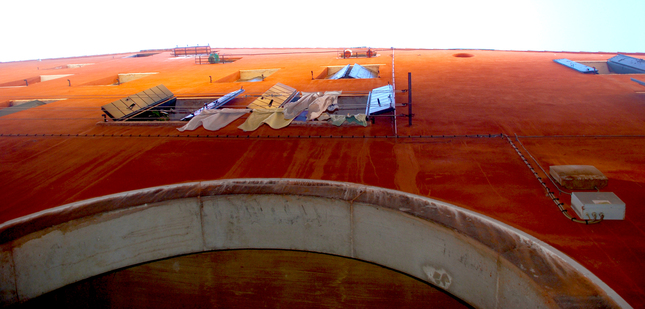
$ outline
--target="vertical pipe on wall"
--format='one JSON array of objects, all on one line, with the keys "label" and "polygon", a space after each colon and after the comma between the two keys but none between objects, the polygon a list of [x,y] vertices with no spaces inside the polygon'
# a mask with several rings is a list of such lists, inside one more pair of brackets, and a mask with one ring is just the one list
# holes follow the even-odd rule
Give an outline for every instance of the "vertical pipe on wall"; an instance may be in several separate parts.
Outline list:
[{"label": "vertical pipe on wall", "polygon": [[411,83],[411,72],[408,72],[408,104],[407,102],[408,108],[408,112],[409,126],[412,126],[412,102]]}]

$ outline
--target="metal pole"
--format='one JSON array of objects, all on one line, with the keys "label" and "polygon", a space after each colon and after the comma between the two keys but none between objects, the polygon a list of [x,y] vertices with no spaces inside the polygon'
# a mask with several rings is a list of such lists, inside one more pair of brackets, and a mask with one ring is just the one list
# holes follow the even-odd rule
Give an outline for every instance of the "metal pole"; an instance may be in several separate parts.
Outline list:
[{"label": "metal pole", "polygon": [[409,126],[412,126],[412,101],[411,84],[412,86],[411,79],[411,72],[408,72],[408,110]]},{"label": "metal pole", "polygon": [[[394,47],[391,47],[392,67],[392,87],[393,91],[396,91],[395,76],[395,57],[394,53],[395,53]],[[398,137],[397,115],[396,110],[396,104],[394,104],[393,116],[394,126],[394,135]]]}]

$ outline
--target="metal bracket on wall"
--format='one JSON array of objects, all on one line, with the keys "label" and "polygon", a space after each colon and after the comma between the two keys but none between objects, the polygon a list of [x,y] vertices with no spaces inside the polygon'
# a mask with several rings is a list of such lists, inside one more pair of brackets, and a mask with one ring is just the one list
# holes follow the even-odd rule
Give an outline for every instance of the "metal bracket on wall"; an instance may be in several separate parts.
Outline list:
[{"label": "metal bracket on wall", "polygon": [[408,113],[398,114],[394,113],[394,115],[370,115],[369,117],[373,119],[375,119],[371,117],[407,117],[408,119],[409,126],[412,126],[412,118],[414,117],[414,113],[412,113],[412,94],[411,87],[411,72],[409,72],[408,75],[408,89],[403,89],[399,91],[402,93],[407,93],[408,95],[408,102],[406,103],[395,104],[394,106],[397,107],[408,107]]},{"label": "metal bracket on wall", "polygon": [[409,107],[408,108],[408,112],[407,114],[403,114],[400,116],[408,117],[408,120],[409,126],[412,126],[412,118],[414,115],[412,112],[412,93],[411,72],[408,72],[408,88],[402,92],[408,92],[408,102],[401,105]]}]

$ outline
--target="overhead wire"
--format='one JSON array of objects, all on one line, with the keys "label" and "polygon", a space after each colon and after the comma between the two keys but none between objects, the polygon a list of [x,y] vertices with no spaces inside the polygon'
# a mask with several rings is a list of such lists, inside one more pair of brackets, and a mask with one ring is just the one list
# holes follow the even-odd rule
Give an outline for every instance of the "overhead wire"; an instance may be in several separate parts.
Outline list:
[{"label": "overhead wire", "polygon": [[568,192],[562,190],[551,177],[550,174],[545,171],[538,162],[524,146],[523,144],[519,139],[517,134],[515,134],[516,139],[528,155],[535,163],[551,182],[558,191],[565,194],[570,195],[572,195],[572,193]]},{"label": "overhead wire", "polygon": [[602,222],[604,218],[604,216],[601,212],[599,220],[595,219],[578,219],[569,214],[568,210],[564,208],[565,204],[561,202],[559,198],[555,196],[555,195],[535,170],[522,153],[515,145],[508,135],[505,134],[503,135],[517,153],[533,174],[539,182],[546,192],[547,196],[554,202],[562,214],[568,219],[573,222],[589,225],[590,224],[596,224]]}]

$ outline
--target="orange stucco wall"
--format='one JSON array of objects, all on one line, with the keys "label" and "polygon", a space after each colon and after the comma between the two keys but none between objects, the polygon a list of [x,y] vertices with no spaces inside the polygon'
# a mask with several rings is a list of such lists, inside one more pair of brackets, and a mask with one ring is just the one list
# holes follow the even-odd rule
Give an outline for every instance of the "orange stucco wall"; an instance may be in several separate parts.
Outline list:
[{"label": "orange stucco wall", "polygon": [[[407,89],[407,73],[412,72],[413,126],[408,127],[406,118],[398,118],[396,139],[392,121],[380,117],[369,127],[293,126],[278,131],[265,126],[248,134],[236,128],[244,118],[215,133],[202,129],[180,132],[171,126],[114,126],[96,125],[102,120],[100,106],[162,83],[177,96],[216,96],[244,87],[246,95],[260,94],[278,82],[303,91],[341,90],[360,93],[392,82],[392,49],[379,50],[379,58],[337,59],[336,50],[259,50],[229,49],[219,53],[242,58],[234,63],[197,66],[192,58],[172,58],[169,52],[141,58],[125,58],[121,55],[0,63],[0,84],[42,74],[75,74],[67,78],[38,83],[28,87],[0,88],[0,103],[15,99],[62,98],[68,99],[0,118],[0,218],[2,222],[70,202],[118,192],[174,183],[227,178],[276,177],[323,179],[368,184],[440,199],[491,216],[540,238],[582,263],[636,308],[645,305],[645,236],[640,205],[645,199],[645,98],[645,88],[629,80],[630,75],[585,75],[554,63],[552,59],[601,60],[610,58],[613,54],[481,51],[466,51],[475,57],[452,57],[461,50],[394,50],[396,91]],[[589,227],[566,221],[506,140],[488,134],[527,135],[521,141],[542,166],[569,164],[595,165],[610,179],[605,191],[614,192],[628,205],[625,221],[607,221]],[[364,80],[311,80],[311,70],[316,75],[327,66],[354,64],[380,64],[380,78]],[[244,69],[281,68],[262,82],[246,83],[212,83]],[[90,85],[95,81],[134,71],[160,73],[117,86]],[[81,68],[52,69],[69,63],[95,63]],[[232,102],[236,107],[250,103],[251,97]],[[407,93],[397,92],[397,102],[407,102]],[[562,202],[570,204],[569,196],[561,195]],[[397,113],[407,113],[407,108],[400,107]]]}]

